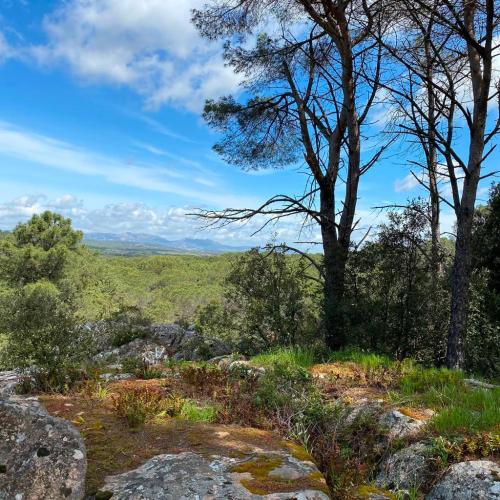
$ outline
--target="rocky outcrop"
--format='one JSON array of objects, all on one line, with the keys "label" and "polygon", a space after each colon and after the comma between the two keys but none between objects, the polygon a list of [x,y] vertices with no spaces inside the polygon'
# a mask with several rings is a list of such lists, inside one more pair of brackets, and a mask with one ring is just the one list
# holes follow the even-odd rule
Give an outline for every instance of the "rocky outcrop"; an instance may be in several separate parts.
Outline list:
[{"label": "rocky outcrop", "polygon": [[65,499],[78,500],[83,498],[86,467],[86,456],[83,441],[77,430],[67,421],[48,415],[35,398],[24,398],[17,396],[12,396],[7,399],[0,400],[0,500],[30,500],[49,499],[54,500]]},{"label": "rocky outcrop", "polygon": [[[128,357],[138,357],[144,360],[147,364],[152,365],[159,363],[169,358],[173,358],[177,360],[199,360],[230,353],[230,348],[220,340],[203,337],[192,328],[185,329],[176,324],[158,324],[142,327],[141,338],[137,338],[128,343],[116,348],[104,348],[94,357],[98,361],[107,361],[111,360],[118,361]],[[98,322],[96,328],[102,328]],[[92,328],[89,323],[86,328]]]},{"label": "rocky outcrop", "polygon": [[376,480],[376,485],[385,488],[392,490],[409,490],[413,488],[419,488],[426,480],[429,470],[429,449],[424,443],[416,443],[395,453],[383,462]]},{"label": "rocky outcrop", "polygon": [[236,500],[251,499],[328,500],[328,495],[324,492],[326,488],[321,475],[311,462],[303,462],[289,455],[277,453],[269,455],[246,458],[233,458],[218,456],[204,456],[189,451],[178,454],[167,454],[156,456],[137,469],[123,474],[108,477],[99,495],[116,500],[185,500],[209,498],[215,500],[231,499]]},{"label": "rocky outcrop", "polygon": [[493,462],[484,460],[463,462],[453,465],[448,469],[443,477],[433,488],[430,493],[426,496],[426,500],[491,500],[500,499],[500,467]]},{"label": "rocky outcrop", "polygon": [[21,382],[22,376],[20,372],[16,370],[9,371],[0,372],[0,398],[5,399],[12,395],[15,391],[16,386]]}]

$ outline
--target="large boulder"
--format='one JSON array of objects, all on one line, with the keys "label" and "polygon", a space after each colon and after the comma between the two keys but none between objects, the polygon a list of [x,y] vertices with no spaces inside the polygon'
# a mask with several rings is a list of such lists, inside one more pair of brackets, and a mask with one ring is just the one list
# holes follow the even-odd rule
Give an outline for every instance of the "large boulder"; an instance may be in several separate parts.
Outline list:
[{"label": "large boulder", "polygon": [[500,467],[494,462],[483,460],[463,462],[452,465],[446,472],[442,479],[434,486],[430,493],[426,496],[426,500],[491,500],[500,499]]},{"label": "large boulder", "polygon": [[35,398],[12,397],[0,401],[0,500],[34,500],[47,499],[56,500],[63,499],[78,500],[83,498],[86,467],[86,454],[82,438],[76,429],[67,421],[50,416],[38,403]]},{"label": "large boulder", "polygon": [[413,488],[419,488],[426,480],[429,470],[429,460],[430,452],[429,447],[422,443],[416,443],[395,453],[382,463],[379,474],[376,480],[376,485],[393,490],[409,490]]},{"label": "large boulder", "polygon": [[190,451],[178,454],[167,454],[156,456],[135,470],[107,478],[99,494],[113,500],[181,500],[204,499],[221,500],[225,499],[240,500],[266,498],[270,499],[309,500],[326,500],[330,497],[325,493],[325,483],[316,467],[310,462],[303,462],[287,454],[279,453],[242,458],[233,458],[217,456],[204,456]]}]

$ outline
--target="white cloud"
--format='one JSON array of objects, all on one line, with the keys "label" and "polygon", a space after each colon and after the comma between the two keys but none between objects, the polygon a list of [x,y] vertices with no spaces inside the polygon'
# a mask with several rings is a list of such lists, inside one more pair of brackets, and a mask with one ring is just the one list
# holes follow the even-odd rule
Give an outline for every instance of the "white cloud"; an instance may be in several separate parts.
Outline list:
[{"label": "white cloud", "polygon": [[401,179],[397,179],[395,182],[394,188],[396,192],[404,192],[413,190],[416,187],[420,185],[420,184],[416,177],[412,173],[408,173],[405,177]]},{"label": "white cloud", "polygon": [[0,63],[1,63],[10,58],[14,56],[14,51],[12,47],[10,45],[2,32],[0,32]]},{"label": "white cloud", "polygon": [[[203,171],[204,177],[193,176],[192,171],[197,165],[191,165],[192,169],[176,168],[169,165],[153,165],[135,164],[89,151],[65,142],[18,128],[8,123],[0,122],[0,154],[45,166],[75,173],[80,175],[100,177],[109,183],[133,187],[148,191],[175,194],[186,198],[190,203],[202,205],[208,204],[220,208],[231,206],[238,206],[242,203],[252,205],[257,203],[256,199],[226,194],[221,185],[220,190],[213,189],[215,182],[207,189],[210,178],[206,178],[210,171],[201,166],[196,172]],[[218,177],[214,173],[214,182]]]},{"label": "white cloud", "polygon": [[[188,207],[177,207],[159,208],[140,203],[116,203],[97,208],[87,208],[82,200],[70,194],[66,194],[52,200],[43,194],[21,196],[0,206],[0,228],[10,229],[20,222],[24,222],[35,214],[48,210],[52,210],[72,219],[74,227],[87,232],[104,232],[121,233],[126,232],[151,234],[174,240],[185,238],[210,238],[225,244],[237,246],[246,245],[250,246],[263,245],[275,236],[277,242],[292,242],[297,239],[299,224],[297,219],[284,220],[277,226],[272,225],[265,231],[254,236],[251,235],[266,221],[262,216],[248,222],[217,229],[203,230],[203,221],[188,215],[195,209]],[[310,238],[318,239],[316,234]]]},{"label": "white cloud", "polygon": [[190,21],[191,9],[202,6],[203,0],[68,0],[44,19],[43,25],[48,39],[46,44],[32,47],[32,54],[43,64],[66,64],[80,77],[89,82],[100,81],[129,86],[145,97],[147,107],[157,107],[166,103],[198,112],[206,98],[211,98],[235,91],[239,80],[231,69],[224,66],[221,56],[220,44],[209,43],[201,38]]}]

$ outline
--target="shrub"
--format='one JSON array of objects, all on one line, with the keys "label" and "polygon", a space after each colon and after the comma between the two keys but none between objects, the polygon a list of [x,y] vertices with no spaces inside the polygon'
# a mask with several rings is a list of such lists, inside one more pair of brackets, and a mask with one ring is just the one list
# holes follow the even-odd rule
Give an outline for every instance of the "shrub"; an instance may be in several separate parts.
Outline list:
[{"label": "shrub", "polygon": [[254,249],[235,259],[224,282],[225,292],[222,302],[213,302],[197,311],[196,325],[201,332],[208,335],[221,337],[234,346],[235,350],[248,354],[253,354],[276,346],[287,346],[308,341],[315,335],[319,311],[316,305],[317,289],[305,275],[306,263],[299,257],[286,255],[285,252],[268,250],[264,252]]},{"label": "shrub", "polygon": [[2,354],[4,365],[12,367],[26,368],[35,365],[40,374],[45,373],[48,378],[57,378],[64,379],[68,370],[76,363],[86,356],[89,347],[82,332],[77,331],[73,314],[73,305],[72,296],[67,294],[54,284],[48,281],[42,280],[22,287],[11,292],[7,300],[2,303],[3,322],[7,332],[7,342]]},{"label": "shrub", "polygon": [[125,419],[130,427],[136,427],[145,423],[148,419],[168,416],[173,417],[180,414],[185,401],[175,394],[167,393],[165,389],[152,387],[135,387],[121,390],[116,394],[112,395],[113,405],[114,409],[120,417]]},{"label": "shrub", "polygon": [[86,355],[87,347],[83,332],[79,332],[75,327],[75,286],[66,277],[67,268],[72,253],[77,252],[83,233],[71,229],[71,221],[51,212],[33,216],[26,224],[19,224],[11,234],[0,242],[0,277],[4,279],[4,286],[0,287],[0,330],[7,335],[7,344],[2,352],[2,366],[26,368],[36,364],[38,374],[57,385],[65,385],[66,373],[72,365]]}]

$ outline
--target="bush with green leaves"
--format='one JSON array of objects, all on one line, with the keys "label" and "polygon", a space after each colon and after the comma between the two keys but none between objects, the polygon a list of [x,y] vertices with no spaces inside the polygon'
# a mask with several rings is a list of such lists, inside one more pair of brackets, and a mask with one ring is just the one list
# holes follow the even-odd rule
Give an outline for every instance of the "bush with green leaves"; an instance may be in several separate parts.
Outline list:
[{"label": "bush with green leaves", "polygon": [[282,251],[269,249],[264,251],[254,249],[234,259],[224,283],[225,290],[223,299],[220,303],[214,302],[198,310],[196,325],[201,332],[209,336],[222,338],[232,343],[236,350],[247,353],[254,353],[274,347],[306,343],[316,335],[319,311],[317,305],[318,290],[307,274],[308,264],[298,256],[291,256]]},{"label": "bush with green leaves", "polygon": [[28,367],[33,365],[57,379],[56,373],[61,373],[77,361],[81,360],[86,347],[82,332],[75,329],[75,289],[72,282],[66,278],[66,270],[72,253],[76,251],[83,235],[71,228],[71,221],[51,212],[33,216],[27,223],[18,225],[13,232],[0,242],[0,275],[3,280],[2,292],[0,297],[1,319],[1,331],[6,332],[6,345],[1,353],[2,364],[11,367]]}]

